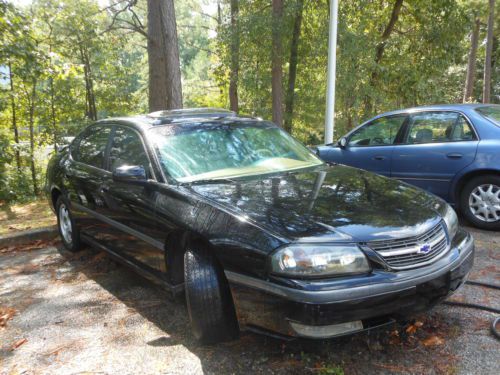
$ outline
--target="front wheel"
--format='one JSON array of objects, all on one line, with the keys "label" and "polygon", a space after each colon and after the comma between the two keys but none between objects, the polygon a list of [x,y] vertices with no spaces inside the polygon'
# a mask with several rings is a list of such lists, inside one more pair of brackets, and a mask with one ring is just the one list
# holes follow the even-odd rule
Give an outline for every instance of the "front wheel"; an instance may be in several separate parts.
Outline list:
[{"label": "front wheel", "polygon": [[81,250],[82,246],[80,238],[80,234],[78,228],[75,223],[70,211],[69,207],[65,200],[61,197],[59,197],[56,203],[57,221],[59,233],[63,243],[66,249],[72,252],[76,252]]},{"label": "front wheel", "polygon": [[467,219],[469,221],[478,228],[490,230],[500,230],[500,176],[487,175],[474,178],[466,184],[462,191],[461,196],[460,204],[462,212]]},{"label": "front wheel", "polygon": [[204,245],[197,242],[191,242],[184,256],[184,271],[185,291],[188,310],[194,336],[201,342],[206,344],[219,342],[236,338],[239,332],[235,311],[228,284],[224,276],[223,271],[214,256]]}]

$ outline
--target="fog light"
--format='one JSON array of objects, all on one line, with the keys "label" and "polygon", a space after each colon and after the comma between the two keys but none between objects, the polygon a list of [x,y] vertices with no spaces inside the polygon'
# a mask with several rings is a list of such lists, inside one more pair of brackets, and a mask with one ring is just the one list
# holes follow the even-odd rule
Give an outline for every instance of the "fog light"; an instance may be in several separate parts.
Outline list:
[{"label": "fog light", "polygon": [[290,324],[295,331],[299,336],[314,338],[330,338],[336,336],[342,335],[347,333],[359,331],[363,329],[363,325],[361,321],[353,321],[349,322],[331,325],[317,326],[306,325],[294,322],[290,322]]}]

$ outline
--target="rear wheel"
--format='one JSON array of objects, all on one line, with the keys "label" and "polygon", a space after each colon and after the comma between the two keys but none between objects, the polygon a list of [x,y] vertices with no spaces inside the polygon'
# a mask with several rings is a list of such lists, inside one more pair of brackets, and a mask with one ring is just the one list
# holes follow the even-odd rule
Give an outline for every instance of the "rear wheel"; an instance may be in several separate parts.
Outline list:
[{"label": "rear wheel", "polygon": [[184,271],[185,291],[188,310],[194,336],[202,343],[214,343],[237,338],[239,331],[235,311],[228,284],[222,269],[213,255],[204,245],[198,242],[192,242],[185,253],[184,258]]},{"label": "rear wheel", "polygon": [[66,249],[72,252],[76,252],[81,250],[82,246],[80,238],[80,234],[77,226],[76,226],[68,205],[64,198],[59,197],[56,203],[57,221],[60,236],[64,245]]},{"label": "rear wheel", "polygon": [[500,230],[500,176],[489,175],[485,175],[474,178],[465,185],[462,191],[460,202],[461,210],[465,217],[473,224],[479,228],[490,230]]}]

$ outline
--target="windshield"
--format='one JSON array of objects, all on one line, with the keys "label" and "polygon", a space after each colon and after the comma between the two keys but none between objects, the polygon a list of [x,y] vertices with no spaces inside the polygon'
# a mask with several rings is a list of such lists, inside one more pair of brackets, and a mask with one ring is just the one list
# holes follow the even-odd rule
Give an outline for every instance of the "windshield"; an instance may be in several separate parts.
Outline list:
[{"label": "windshield", "polygon": [[498,126],[500,126],[500,106],[487,106],[483,107],[480,107],[475,110]]},{"label": "windshield", "polygon": [[218,124],[185,124],[161,126],[150,130],[150,137],[156,148],[163,169],[171,176],[180,182],[193,182],[199,180],[224,179],[294,170],[322,164],[320,160],[304,146],[278,127],[269,123],[242,122]]}]

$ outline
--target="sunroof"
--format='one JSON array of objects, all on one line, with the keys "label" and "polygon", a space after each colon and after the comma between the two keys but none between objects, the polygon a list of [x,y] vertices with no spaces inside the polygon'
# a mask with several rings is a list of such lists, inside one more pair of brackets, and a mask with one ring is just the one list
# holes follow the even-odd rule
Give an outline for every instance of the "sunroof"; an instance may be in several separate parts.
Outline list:
[{"label": "sunroof", "polygon": [[193,108],[191,109],[182,109],[166,110],[158,111],[148,114],[147,117],[155,119],[167,119],[185,117],[195,117],[199,118],[210,117],[225,117],[236,116],[235,112],[224,109],[216,108]]}]

